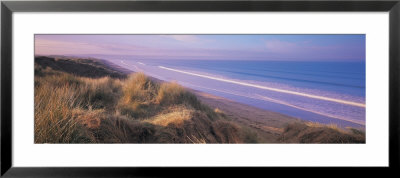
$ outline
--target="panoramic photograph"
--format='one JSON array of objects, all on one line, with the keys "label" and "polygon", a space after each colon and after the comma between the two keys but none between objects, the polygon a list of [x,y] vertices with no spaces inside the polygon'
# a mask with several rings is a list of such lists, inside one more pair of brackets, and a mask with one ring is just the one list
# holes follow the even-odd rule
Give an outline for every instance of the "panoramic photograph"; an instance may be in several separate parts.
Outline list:
[{"label": "panoramic photograph", "polygon": [[140,34],[35,34],[34,39],[34,140],[35,144],[52,143],[88,143],[175,144],[211,144],[228,143],[251,144],[276,143],[280,144],[293,143],[328,143],[333,144],[351,143],[366,143],[366,106],[365,101],[366,87],[366,49],[365,35],[359,34]]}]

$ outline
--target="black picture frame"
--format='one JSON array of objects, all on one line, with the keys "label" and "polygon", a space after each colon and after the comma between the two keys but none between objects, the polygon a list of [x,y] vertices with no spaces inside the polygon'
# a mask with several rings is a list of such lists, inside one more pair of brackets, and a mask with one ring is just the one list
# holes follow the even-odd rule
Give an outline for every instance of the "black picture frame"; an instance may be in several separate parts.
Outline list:
[{"label": "black picture frame", "polygon": [[[353,1],[337,1],[327,0],[309,1],[305,0],[299,1],[278,1],[273,1],[154,1],[2,1],[1,4],[1,175],[8,177],[62,177],[66,176],[75,177],[118,177],[141,176],[156,176],[177,175],[184,170],[189,176],[194,175],[198,176],[211,174],[210,170],[225,174],[235,174],[243,171],[243,168],[164,168],[148,168],[112,167],[102,168],[98,167],[82,168],[77,167],[73,168],[23,168],[13,167],[12,162],[12,59],[12,24],[13,12],[105,12],[144,11],[179,12],[192,11],[212,12],[219,11],[233,12],[240,11],[246,12],[279,11],[286,11],[307,12],[312,11],[377,12],[389,12],[389,109],[389,168],[384,168],[364,169],[363,171],[379,170],[390,171],[396,170],[399,166],[399,110],[400,92],[399,94],[400,66],[400,0],[383,1],[377,0]],[[252,168],[245,171],[249,174],[261,173],[265,174],[265,168]],[[330,175],[338,174],[341,172],[329,171]],[[277,172],[286,172],[279,167]],[[298,172],[301,173],[310,172],[307,170]]]}]

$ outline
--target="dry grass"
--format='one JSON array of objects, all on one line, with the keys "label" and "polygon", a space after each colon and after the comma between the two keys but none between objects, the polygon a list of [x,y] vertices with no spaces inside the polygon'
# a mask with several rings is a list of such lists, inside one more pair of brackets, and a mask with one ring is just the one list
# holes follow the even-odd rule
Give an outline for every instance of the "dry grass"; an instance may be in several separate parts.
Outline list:
[{"label": "dry grass", "polygon": [[183,104],[191,106],[197,109],[201,109],[201,107],[202,107],[200,102],[195,95],[189,92],[177,83],[173,82],[174,83],[162,83],[158,91],[158,94],[156,100],[160,105],[167,106]]},{"label": "dry grass", "polygon": [[157,84],[152,81],[146,76],[142,73],[138,73],[136,74],[130,75],[128,79],[124,82],[123,89],[123,96],[121,99],[122,103],[127,104],[134,102],[145,103],[153,102],[155,97],[157,94],[157,88],[158,88]]},{"label": "dry grass", "polygon": [[87,128],[91,129],[95,129],[100,127],[102,115],[104,112],[104,110],[102,109],[97,110],[93,110],[90,108],[89,110],[77,109],[73,109],[73,115],[79,123]]},{"label": "dry grass", "polygon": [[222,143],[242,143],[243,141],[241,140],[240,133],[240,127],[237,125],[231,122],[222,120],[214,121],[212,125],[213,131],[217,137],[217,142]]},{"label": "dry grass", "polygon": [[342,131],[337,125],[332,123],[330,124],[323,124],[315,122],[306,122],[305,124],[310,127],[319,128],[329,128],[340,132]]},{"label": "dry grass", "polygon": [[204,140],[206,139],[200,138],[195,137],[197,136],[191,135],[193,136],[188,137],[190,136],[187,136],[188,140],[192,143],[197,144],[204,144],[208,143]]},{"label": "dry grass", "polygon": [[241,130],[239,126],[224,119],[223,113],[218,110],[213,110],[206,106],[201,104],[195,95],[176,83],[156,83],[141,73],[131,75],[125,79],[112,78],[108,77],[96,78],[81,77],[47,68],[36,66],[35,85],[35,143],[238,143],[245,142],[241,136]]},{"label": "dry grass", "polygon": [[157,83],[154,82],[142,73],[136,73],[138,74],[130,75],[129,77],[123,84],[123,94],[119,101],[118,107],[121,114],[130,116],[134,118],[147,117],[151,117],[158,109],[155,104],[155,99],[157,95],[157,91],[159,87]]},{"label": "dry grass", "polygon": [[284,132],[281,137],[279,141],[289,143],[365,143],[365,133],[357,129],[358,133],[351,131],[347,131],[339,128],[335,125],[324,125],[316,123],[306,122],[307,123],[301,122],[298,122],[289,124],[285,127]]},{"label": "dry grass", "polygon": [[95,109],[106,109],[110,110],[114,109],[116,103],[122,94],[122,82],[118,79],[113,79],[109,77],[105,77],[97,79],[85,78],[81,78],[82,83],[79,89],[80,98],[83,100],[81,104],[85,108],[91,107]]},{"label": "dry grass", "polygon": [[85,135],[82,131],[82,128],[77,119],[74,115],[73,110],[78,105],[79,99],[77,98],[76,87],[77,86],[66,84],[61,87],[50,87],[46,85],[35,86],[35,128],[35,143],[68,143],[83,142],[87,141]]},{"label": "dry grass", "polygon": [[167,126],[171,124],[175,126],[175,127],[179,127],[183,126],[184,122],[184,121],[188,121],[191,118],[194,111],[188,109],[182,108],[178,110],[177,110],[167,113],[162,113],[154,117],[156,118],[153,119],[145,122],[148,122],[155,125],[162,126]]}]

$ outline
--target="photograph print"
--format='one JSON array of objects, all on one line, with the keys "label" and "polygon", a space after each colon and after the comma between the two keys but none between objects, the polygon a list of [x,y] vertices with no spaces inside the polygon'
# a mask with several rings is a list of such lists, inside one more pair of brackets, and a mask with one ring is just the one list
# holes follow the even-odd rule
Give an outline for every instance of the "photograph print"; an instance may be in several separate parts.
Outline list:
[{"label": "photograph print", "polygon": [[366,43],[364,34],[174,34],[36,34],[34,45],[34,138],[35,144],[52,143],[120,143],[145,144],[159,143],[172,144],[177,143],[198,144],[237,143],[243,144],[290,143],[359,143],[364,144],[366,139],[365,99],[366,89]]}]

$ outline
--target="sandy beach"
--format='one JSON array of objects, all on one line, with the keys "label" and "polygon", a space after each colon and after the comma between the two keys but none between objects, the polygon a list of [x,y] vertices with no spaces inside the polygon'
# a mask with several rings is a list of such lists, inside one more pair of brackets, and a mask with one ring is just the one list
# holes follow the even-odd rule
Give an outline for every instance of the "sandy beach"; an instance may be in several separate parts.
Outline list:
[{"label": "sandy beach", "polygon": [[196,94],[201,101],[211,107],[220,109],[223,113],[227,115],[235,121],[243,125],[256,129],[258,133],[271,142],[275,141],[283,132],[284,127],[288,124],[293,122],[297,122],[302,121],[296,118],[288,116],[282,114],[261,109],[247,105],[236,102],[228,99],[216,96],[202,92],[192,90],[192,92]]}]

